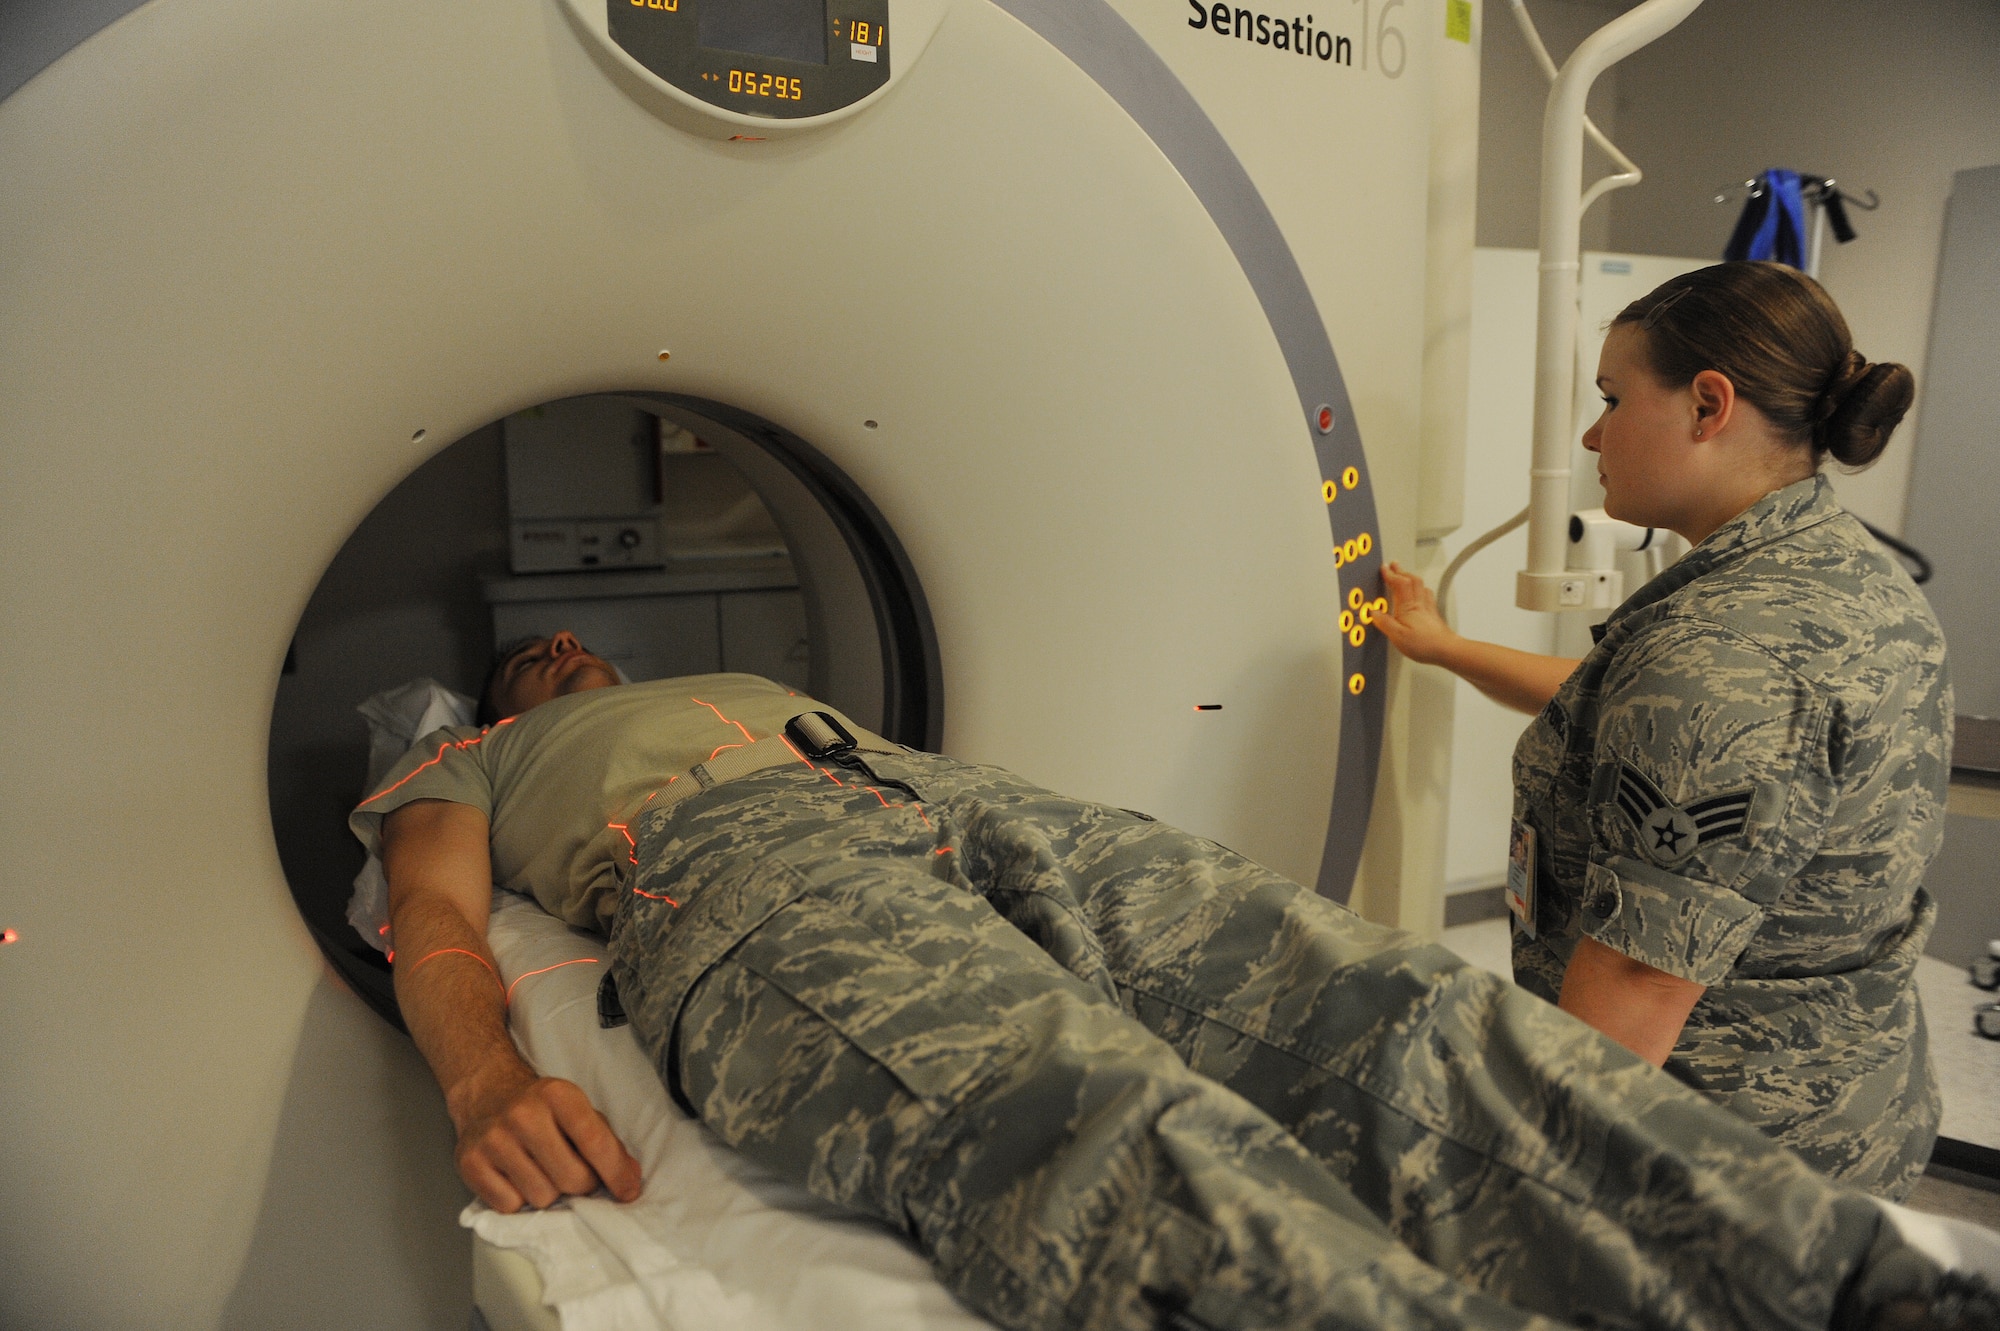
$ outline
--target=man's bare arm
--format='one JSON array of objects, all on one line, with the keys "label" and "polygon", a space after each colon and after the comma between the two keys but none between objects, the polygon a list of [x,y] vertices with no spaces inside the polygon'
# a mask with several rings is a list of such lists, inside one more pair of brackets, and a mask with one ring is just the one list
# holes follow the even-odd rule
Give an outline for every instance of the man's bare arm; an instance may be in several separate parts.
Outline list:
[{"label": "man's bare arm", "polygon": [[506,990],[485,940],[491,885],[488,821],[476,808],[447,801],[419,800],[395,809],[382,822],[382,858],[390,889],[396,994],[406,1023],[445,1094],[446,1104],[458,1134],[457,1164],[462,1178],[482,1200],[500,1212],[551,1205],[563,1195],[590,1193],[601,1183],[622,1201],[638,1197],[641,1170],[582,1091],[569,1082],[539,1076],[520,1058],[506,1027]]}]

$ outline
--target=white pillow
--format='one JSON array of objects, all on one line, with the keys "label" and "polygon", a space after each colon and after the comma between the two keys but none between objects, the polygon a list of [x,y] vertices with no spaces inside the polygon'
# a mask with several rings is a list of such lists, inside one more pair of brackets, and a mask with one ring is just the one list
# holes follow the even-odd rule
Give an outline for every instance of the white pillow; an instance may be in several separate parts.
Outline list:
[{"label": "white pillow", "polygon": [[[477,702],[428,678],[419,678],[374,695],[356,707],[369,726],[370,747],[365,791],[372,792],[417,741],[443,727],[473,725]],[[386,953],[389,949],[387,884],[378,857],[372,851],[356,879],[346,918],[372,946]]]}]

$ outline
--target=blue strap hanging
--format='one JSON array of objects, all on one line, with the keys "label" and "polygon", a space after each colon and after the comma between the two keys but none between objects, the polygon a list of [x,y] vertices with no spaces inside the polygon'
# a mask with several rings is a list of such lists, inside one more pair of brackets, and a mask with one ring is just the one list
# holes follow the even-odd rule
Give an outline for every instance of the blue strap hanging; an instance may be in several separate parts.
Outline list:
[{"label": "blue strap hanging", "polygon": [[1725,260],[1773,260],[1804,270],[1805,264],[1805,207],[1801,176],[1797,172],[1775,168],[1762,172],[1725,249]]}]

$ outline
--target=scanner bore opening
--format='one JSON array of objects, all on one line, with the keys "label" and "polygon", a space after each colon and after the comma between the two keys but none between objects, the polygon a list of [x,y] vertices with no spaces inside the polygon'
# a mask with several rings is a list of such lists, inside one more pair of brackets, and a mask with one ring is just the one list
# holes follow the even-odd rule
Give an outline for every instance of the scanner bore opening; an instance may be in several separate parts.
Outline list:
[{"label": "scanner bore opening", "polygon": [[[426,675],[463,694],[476,696],[495,646],[496,618],[519,620],[520,596],[560,616],[577,604],[592,604],[641,630],[662,631],[663,596],[715,600],[718,654],[727,585],[757,558],[676,544],[705,524],[663,524],[660,553],[681,584],[710,589],[645,596],[648,570],[579,566],[569,571],[515,573],[510,553],[516,532],[509,504],[506,421],[495,421],[437,451],[380,501],[334,556],[301,615],[274,700],[269,746],[268,783],[274,838],[296,904],[327,961],[378,1014],[401,1028],[388,963],[347,921],[345,911],[364,857],[346,828],[346,814],[364,794],[370,739],[356,706],[379,691]],[[806,676],[789,681],[900,743],[935,750],[942,739],[943,701],[937,640],[917,572],[878,508],[824,451],[756,414],[710,400],[664,394],[603,394],[530,409],[630,410],[658,439],[697,437],[716,455],[700,460],[728,473],[728,483],[706,488],[710,503],[746,489],[760,501],[784,546],[767,561],[790,562],[806,624]],[[656,453],[659,484],[672,484],[676,469]],[[754,588],[739,593],[746,604],[784,595]],[[713,669],[751,668],[720,658]]]}]

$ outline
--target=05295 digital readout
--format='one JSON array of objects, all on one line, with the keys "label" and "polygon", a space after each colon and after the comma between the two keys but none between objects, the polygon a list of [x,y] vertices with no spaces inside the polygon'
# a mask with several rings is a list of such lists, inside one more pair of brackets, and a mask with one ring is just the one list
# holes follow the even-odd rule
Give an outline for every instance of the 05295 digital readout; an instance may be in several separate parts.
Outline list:
[{"label": "05295 digital readout", "polygon": [[729,69],[727,77],[728,90],[732,93],[770,97],[781,100],[802,101],[803,88],[801,79],[737,69]]}]

